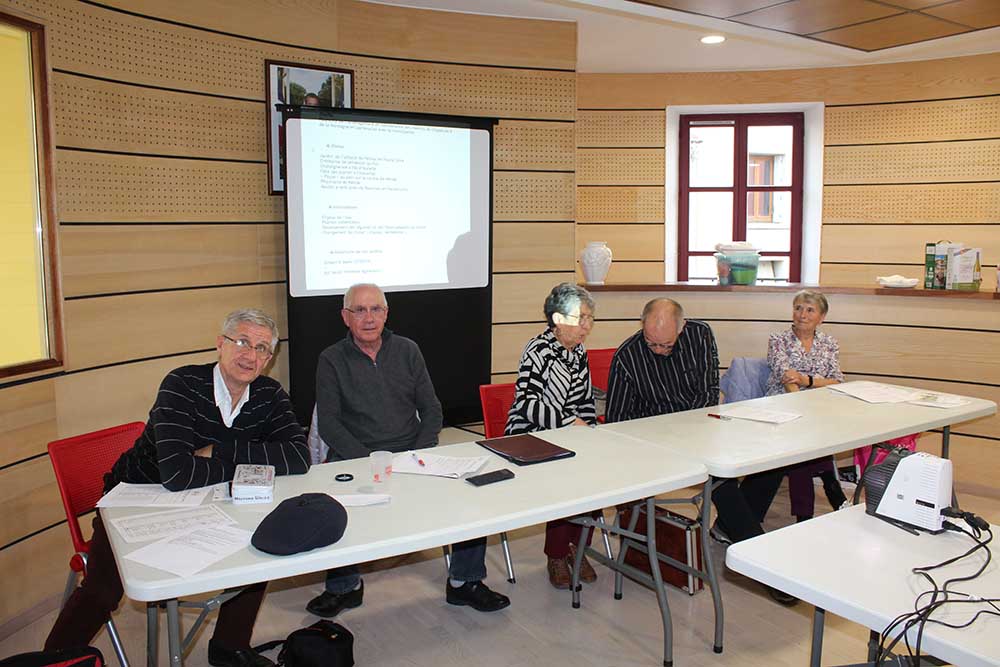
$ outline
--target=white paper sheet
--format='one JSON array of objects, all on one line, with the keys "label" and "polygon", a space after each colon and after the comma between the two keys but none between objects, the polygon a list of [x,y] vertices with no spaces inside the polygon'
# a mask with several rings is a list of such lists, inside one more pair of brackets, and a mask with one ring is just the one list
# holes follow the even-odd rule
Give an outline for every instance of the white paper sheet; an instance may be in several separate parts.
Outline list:
[{"label": "white paper sheet", "polygon": [[122,507],[192,507],[200,505],[211,491],[211,487],[205,487],[176,492],[167,491],[161,484],[132,484],[123,482],[118,484],[98,501],[97,508]]},{"label": "white paper sheet", "polygon": [[894,386],[868,381],[855,381],[839,384],[829,385],[829,389],[855,397],[870,403],[898,403],[913,400],[920,393],[912,389]]},{"label": "white paper sheet", "polygon": [[393,460],[393,473],[428,475],[455,478],[459,478],[465,474],[477,471],[490,459],[488,455],[477,457],[449,457],[432,454],[424,450],[414,452],[408,452],[396,455]]},{"label": "white paper sheet", "polygon": [[212,502],[232,502],[232,498],[230,492],[230,482],[223,482],[210,487],[212,490]]},{"label": "white paper sheet", "polygon": [[775,424],[780,424],[792,421],[801,417],[801,415],[795,413],[742,406],[733,404],[732,407],[725,406],[725,410],[720,410],[719,414],[724,417],[754,421]]},{"label": "white paper sheet", "polygon": [[185,509],[151,513],[113,519],[111,523],[127,543],[136,543],[168,537],[191,532],[204,528],[220,528],[237,523],[217,506],[211,504],[194,509]]},{"label": "white paper sheet", "polygon": [[125,556],[127,559],[184,577],[192,575],[240,550],[247,548],[250,542],[252,532],[232,526],[220,527],[203,528],[184,534],[166,538],[145,546]]},{"label": "white paper sheet", "polygon": [[387,503],[391,501],[391,494],[337,494],[331,496],[345,507],[353,507],[364,506]]},{"label": "white paper sheet", "polygon": [[929,391],[918,391],[915,399],[908,402],[915,405],[943,408],[951,408],[958,407],[969,404],[969,400],[963,397],[939,392]]}]

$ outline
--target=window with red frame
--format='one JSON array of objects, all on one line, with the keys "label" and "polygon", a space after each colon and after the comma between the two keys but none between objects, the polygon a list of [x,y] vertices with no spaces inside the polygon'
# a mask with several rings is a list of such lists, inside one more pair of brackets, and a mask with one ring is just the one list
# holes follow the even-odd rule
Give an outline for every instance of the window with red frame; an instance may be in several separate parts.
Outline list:
[{"label": "window with red frame", "polygon": [[747,240],[759,251],[768,268],[760,272],[761,277],[799,282],[801,274],[803,160],[803,113],[775,114],[688,115],[680,117],[680,145],[678,225],[678,280],[715,279],[715,244]]}]

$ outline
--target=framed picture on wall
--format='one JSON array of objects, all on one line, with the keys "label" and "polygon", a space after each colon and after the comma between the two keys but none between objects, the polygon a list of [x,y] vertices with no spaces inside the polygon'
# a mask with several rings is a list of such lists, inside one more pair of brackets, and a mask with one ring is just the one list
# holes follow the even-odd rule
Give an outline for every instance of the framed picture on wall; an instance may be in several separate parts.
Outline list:
[{"label": "framed picture on wall", "polygon": [[333,68],[267,60],[266,66],[268,123],[267,129],[269,194],[284,194],[284,166],[282,162],[283,133],[281,113],[276,110],[277,104],[329,107],[353,107],[353,70]]}]

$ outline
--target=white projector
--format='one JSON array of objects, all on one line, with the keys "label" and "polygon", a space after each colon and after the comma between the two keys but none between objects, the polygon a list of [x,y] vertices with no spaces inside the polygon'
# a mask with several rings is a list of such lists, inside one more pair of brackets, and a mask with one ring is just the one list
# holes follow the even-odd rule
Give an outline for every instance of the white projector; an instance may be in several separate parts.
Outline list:
[{"label": "white projector", "polygon": [[952,505],[952,462],[924,452],[913,452],[900,448],[892,451],[882,463],[873,466],[864,474],[864,486],[866,497],[866,512],[871,515],[934,533],[941,532],[944,518],[940,511]]}]

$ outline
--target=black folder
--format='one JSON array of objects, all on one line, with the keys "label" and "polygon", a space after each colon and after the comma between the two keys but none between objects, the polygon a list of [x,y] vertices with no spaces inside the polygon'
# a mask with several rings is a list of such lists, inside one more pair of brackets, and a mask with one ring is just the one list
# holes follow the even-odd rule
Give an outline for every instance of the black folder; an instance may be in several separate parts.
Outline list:
[{"label": "black folder", "polygon": [[514,463],[523,466],[576,456],[575,452],[556,445],[530,434],[522,434],[477,441],[477,444]]}]

